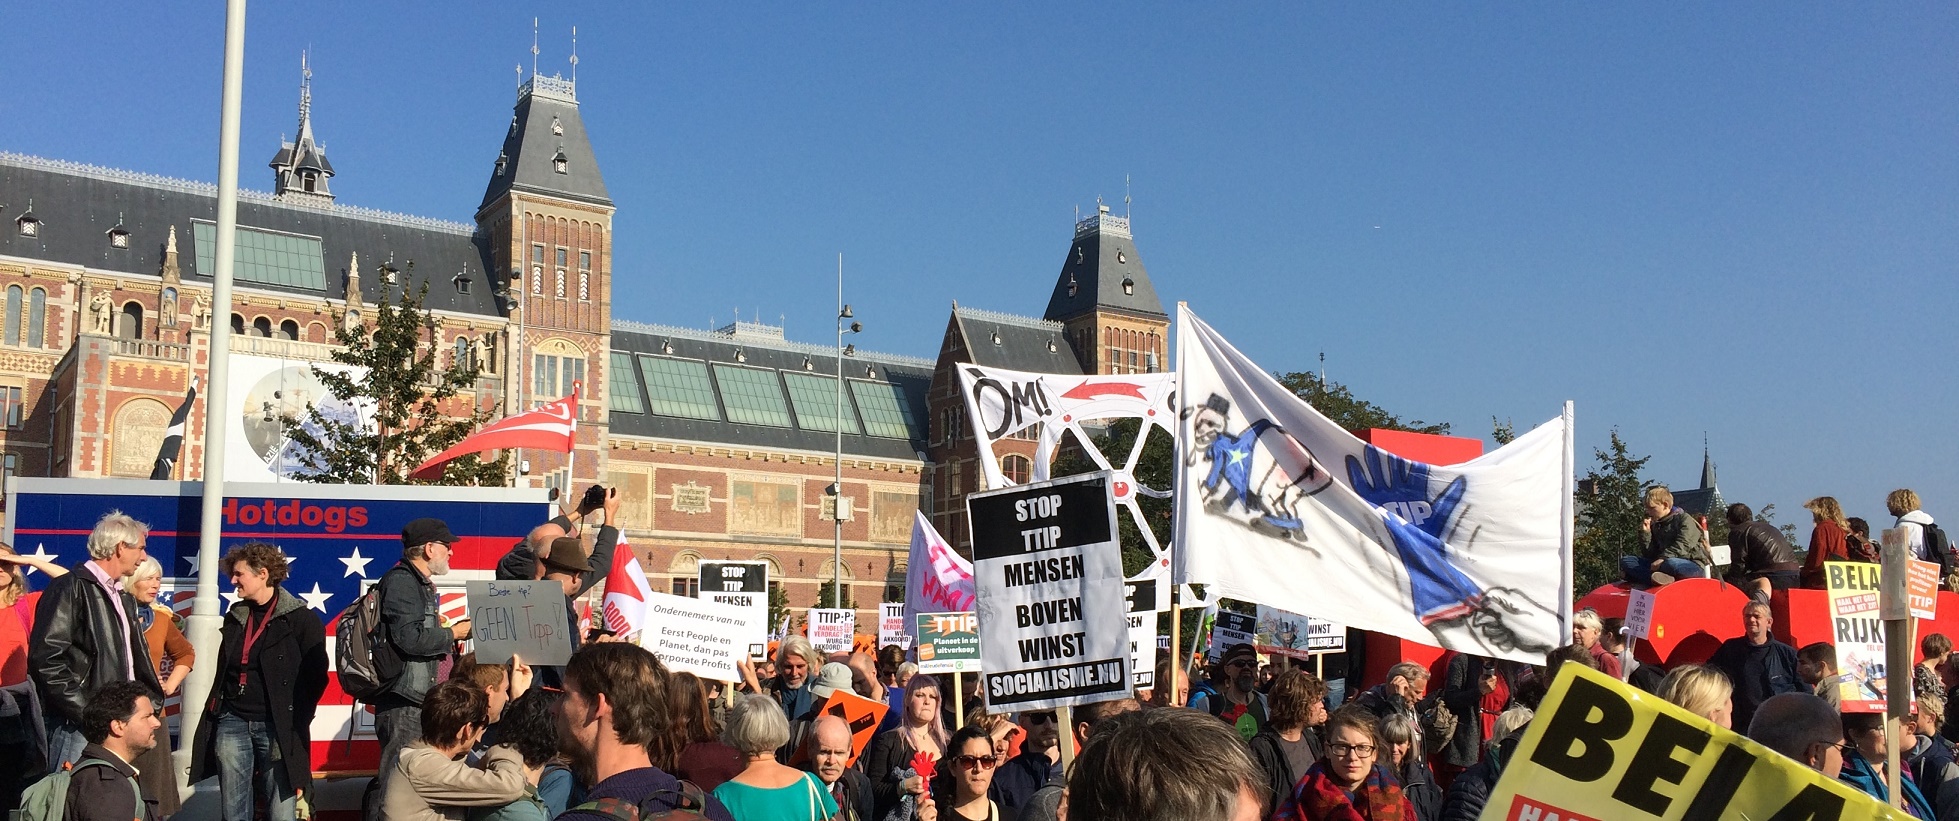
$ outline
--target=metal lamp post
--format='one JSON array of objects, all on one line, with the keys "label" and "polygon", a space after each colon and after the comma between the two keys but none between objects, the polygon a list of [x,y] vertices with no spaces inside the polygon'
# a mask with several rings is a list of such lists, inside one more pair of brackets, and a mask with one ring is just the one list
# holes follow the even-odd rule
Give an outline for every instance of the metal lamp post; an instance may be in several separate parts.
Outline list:
[{"label": "metal lamp post", "polygon": [[842,608],[841,569],[841,534],[844,510],[841,492],[841,470],[843,407],[843,359],[854,354],[854,345],[846,347],[843,342],[844,333],[861,333],[862,323],[851,321],[846,328],[845,321],[853,318],[851,307],[843,302],[842,255],[838,256],[838,293],[836,377],[833,419],[835,431],[834,482],[827,490],[833,501],[833,607]]}]

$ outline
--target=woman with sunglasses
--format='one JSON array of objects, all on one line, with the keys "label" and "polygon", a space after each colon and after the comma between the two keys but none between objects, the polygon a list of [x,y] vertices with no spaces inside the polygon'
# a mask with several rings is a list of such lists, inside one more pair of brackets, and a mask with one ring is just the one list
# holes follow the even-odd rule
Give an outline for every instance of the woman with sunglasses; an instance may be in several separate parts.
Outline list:
[{"label": "woman with sunglasses", "polygon": [[969,724],[953,735],[947,747],[947,757],[943,759],[933,786],[934,802],[939,806],[941,821],[1014,821],[1012,811],[991,800],[989,796],[997,760],[992,739],[982,727]]},{"label": "woman with sunglasses", "polygon": [[1357,706],[1350,705],[1334,712],[1324,726],[1323,758],[1306,772],[1275,812],[1273,821],[1348,821],[1357,818],[1367,821],[1403,821],[1417,818],[1416,811],[1388,770],[1377,762],[1383,747],[1375,715]]}]

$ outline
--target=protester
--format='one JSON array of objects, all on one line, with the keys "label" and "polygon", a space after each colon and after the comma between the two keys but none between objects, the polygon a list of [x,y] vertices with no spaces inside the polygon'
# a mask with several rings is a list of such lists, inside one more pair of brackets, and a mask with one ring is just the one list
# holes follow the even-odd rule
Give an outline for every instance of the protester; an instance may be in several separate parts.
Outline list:
[{"label": "protester", "polygon": [[723,740],[744,755],[744,770],[712,791],[737,821],[823,821],[838,812],[838,806],[828,790],[812,774],[783,765],[777,761],[776,753],[790,738],[789,722],[776,702],[766,695],[749,694],[738,700],[723,734]]},{"label": "protester", "polygon": [[158,743],[156,736],[162,727],[161,710],[147,685],[132,680],[106,683],[93,694],[84,710],[81,728],[86,743],[68,783],[65,821],[150,821],[162,817],[157,814],[154,800],[142,793],[133,763]]},{"label": "protester", "polygon": [[1823,700],[1807,693],[1783,693],[1769,698],[1761,703],[1747,727],[1747,737],[1822,774],[1826,778],[1837,778],[1842,770],[1844,734],[1839,713]]},{"label": "protester", "polygon": [[1302,670],[1286,669],[1277,676],[1267,697],[1269,722],[1249,743],[1251,754],[1266,777],[1270,796],[1286,795],[1298,780],[1322,756],[1318,728],[1325,723],[1328,714],[1325,705],[1325,685],[1315,676]]},{"label": "protester", "polygon": [[[1725,579],[1757,600],[1767,602],[1772,590],[1797,587],[1807,566],[1797,561],[1794,551],[1781,531],[1768,522],[1757,520],[1748,505],[1737,503],[1729,506],[1725,514],[1729,529],[1728,543],[1730,548],[1731,564]],[[1813,535],[1808,562],[1820,570],[1818,543]],[[1838,561],[1843,556],[1840,528],[1831,548],[1837,551]],[[1835,502],[1826,497],[1811,501],[1811,506],[1827,500],[1834,510]],[[1837,528],[1839,524],[1832,522],[1828,527]],[[1840,521],[1841,510],[1835,513]]]},{"label": "protester", "polygon": [[1386,751],[1376,715],[1364,708],[1349,706],[1333,712],[1324,727],[1324,754],[1322,760],[1308,770],[1281,803],[1273,816],[1274,821],[1347,821],[1356,817],[1368,821],[1393,821],[1418,818],[1417,811],[1387,768],[1377,762]]},{"label": "protester", "polygon": [[1593,658],[1593,666],[1615,679],[1621,677],[1621,665],[1617,656],[1607,651],[1600,641],[1603,630],[1603,624],[1597,612],[1588,607],[1575,613],[1572,620],[1573,644],[1586,650]]},{"label": "protester", "polygon": [[1265,816],[1264,778],[1237,732],[1204,713],[1169,707],[1123,713],[1098,722],[1068,775],[1059,818],[1080,820],[1121,819],[1128,821],[1257,821]]},{"label": "protester", "polygon": [[421,727],[417,739],[403,747],[397,758],[396,771],[390,778],[382,801],[385,818],[396,821],[462,821],[471,807],[499,807],[524,798],[526,783],[522,757],[509,746],[494,746],[485,754],[481,770],[464,759],[488,726],[488,697],[483,689],[467,679],[452,678],[432,687],[424,695],[420,713]]},{"label": "protester", "polygon": [[1377,753],[1383,766],[1392,774],[1400,785],[1404,795],[1414,807],[1418,821],[1436,821],[1440,818],[1444,796],[1432,772],[1417,749],[1422,737],[1416,722],[1405,715],[1396,714],[1381,721],[1379,732],[1384,753]]},{"label": "protester", "polygon": [[1942,557],[1934,555],[1925,538],[1925,526],[1935,524],[1935,520],[1921,509],[1922,503],[1917,493],[1910,489],[1897,489],[1887,495],[1886,506],[1891,515],[1897,518],[1895,526],[1906,530],[1906,543],[1912,558],[1938,563],[1943,567],[1946,563]]},{"label": "protester", "polygon": [[403,558],[379,579],[380,619],[376,668],[392,676],[383,692],[372,703],[375,714],[375,730],[381,749],[377,774],[370,782],[362,799],[366,821],[387,821],[380,811],[388,780],[394,778],[399,752],[419,735],[422,725],[421,706],[424,695],[435,684],[440,663],[472,630],[468,617],[448,626],[443,625],[433,578],[450,572],[451,545],[458,540],[442,520],[424,517],[407,522],[402,531]]},{"label": "protester", "polygon": [[1443,743],[1431,763],[1439,782],[1447,784],[1479,760],[1494,729],[1495,721],[1510,703],[1516,667],[1513,663],[1459,652],[1450,661],[1445,674],[1444,688],[1441,694],[1442,707],[1451,711],[1456,717],[1456,730]]},{"label": "protester", "polygon": [[1004,809],[1018,812],[1034,794],[1061,772],[1060,757],[1060,722],[1056,710],[1040,710],[1020,713],[1017,724],[1025,728],[1026,738],[1019,753],[1010,759],[1003,759],[992,779],[996,799]]},{"label": "protester", "polygon": [[998,760],[994,753],[993,742],[980,726],[968,725],[952,735],[947,747],[947,753],[931,786],[933,801],[945,821],[1015,821],[1014,811],[989,798]]},{"label": "protester", "polygon": [[874,800],[868,778],[858,769],[848,766],[853,749],[850,725],[841,718],[833,715],[822,715],[816,719],[808,743],[808,768],[817,778],[839,808],[835,821],[880,821],[875,812]]},{"label": "protester", "polygon": [[847,663],[829,662],[822,665],[817,674],[809,681],[808,692],[811,697],[811,706],[802,716],[789,719],[790,737],[786,745],[778,750],[778,760],[787,763],[796,751],[804,747],[819,709],[837,691],[852,692],[855,675]]},{"label": "protester", "polygon": [[1858,517],[1849,517],[1847,520],[1849,532],[1846,537],[1847,548],[1850,560],[1868,563],[1877,563],[1881,561],[1881,547],[1871,537],[1868,521]]},{"label": "protester", "polygon": [[[1154,673],[1155,686],[1152,691],[1151,696],[1145,703],[1150,707],[1182,706],[1188,703],[1192,697],[1190,691],[1189,679],[1183,669],[1165,654],[1159,656]],[[1174,685],[1164,683],[1174,681]]]},{"label": "protester", "polygon": [[1916,734],[1904,736],[1914,742],[1901,754],[1901,760],[1922,795],[1930,802],[1938,819],[1959,818],[1959,763],[1954,763],[1959,756],[1953,744],[1940,735],[1946,698],[1941,694],[1931,694],[1917,698],[1910,723]]},{"label": "protester", "polygon": [[1548,673],[1554,678],[1562,665],[1569,663],[1596,670],[1598,669],[1598,659],[1588,650],[1580,645],[1573,644],[1557,648],[1547,654],[1545,667]]},{"label": "protester", "polygon": [[1535,716],[1531,707],[1513,706],[1496,717],[1480,761],[1454,779],[1445,794],[1442,818],[1446,821],[1478,821],[1495,787],[1521,738],[1521,731]]},{"label": "protester", "polygon": [[1268,710],[1265,696],[1256,690],[1257,661],[1255,649],[1249,644],[1240,643],[1227,647],[1220,661],[1221,679],[1218,693],[1195,695],[1190,704],[1191,709],[1210,713],[1237,728],[1242,737],[1249,739],[1264,727],[1268,719]]},{"label": "protester", "polygon": [[814,697],[811,688],[825,660],[803,636],[790,636],[781,642],[774,659],[776,675],[765,682],[758,682],[755,677],[756,673],[749,673],[746,682],[751,692],[763,692],[774,698],[785,714],[793,719],[805,717],[822,699]]},{"label": "protester", "polygon": [[1710,658],[1708,665],[1724,673],[1734,685],[1733,701],[1734,710],[1733,721],[1736,726],[1750,726],[1755,710],[1768,698],[1778,694],[1802,692],[1803,688],[1796,669],[1797,659],[1795,649],[1770,635],[1773,619],[1769,605],[1751,600],[1743,609],[1744,635],[1724,642]]},{"label": "protester", "polygon": [[1797,673],[1799,681],[1815,695],[1827,701],[1833,709],[1840,709],[1840,692],[1835,647],[1830,642],[1816,642],[1802,648],[1798,653]]},{"label": "protester", "polygon": [[[1912,778],[1906,777],[1900,780],[1902,800],[1895,801],[1890,797],[1884,768],[1889,754],[1883,715],[1879,713],[1847,713],[1842,715],[1842,733],[1851,749],[1844,751],[1840,781],[1880,801],[1906,811],[1914,818],[1924,821],[1935,821],[1933,810]],[[1909,727],[1900,737],[1909,737]]]},{"label": "protester", "polygon": [[29,667],[45,717],[47,733],[47,771],[54,772],[77,761],[87,743],[80,729],[87,701],[101,686],[114,681],[136,681],[146,686],[154,700],[161,700],[161,687],[150,664],[140,662],[148,655],[136,617],[137,606],[134,598],[117,587],[117,581],[145,560],[147,526],[115,510],[99,519],[87,541],[89,559],[77,565],[71,573],[52,579],[38,600],[31,629],[28,656]]},{"label": "protester", "polygon": [[1666,487],[1653,487],[1646,492],[1644,505],[1647,515],[1649,538],[1648,548],[1642,555],[1621,557],[1621,567],[1624,577],[1633,584],[1664,585],[1679,579],[1705,575],[1702,562],[1706,560],[1703,528],[1694,517],[1673,506],[1673,496]]},{"label": "protester", "polygon": [[937,678],[919,673],[907,685],[904,713],[900,726],[875,737],[864,756],[865,772],[873,787],[877,818],[883,819],[900,805],[901,798],[906,795],[917,796],[925,791],[925,780],[914,774],[907,774],[915,755],[922,753],[932,760],[941,760],[949,740],[940,708],[941,694]]},{"label": "protester", "polygon": [[703,682],[692,673],[672,673],[670,684],[671,707],[681,748],[673,774],[704,790],[711,791],[741,772],[747,765],[740,752],[721,739],[721,728],[714,716],[707,699],[707,690]]},{"label": "protester", "polygon": [[21,794],[29,779],[46,771],[44,763],[45,725],[28,671],[28,639],[33,630],[35,608],[43,594],[29,591],[23,566],[40,570],[53,579],[69,572],[47,558],[18,555],[10,546],[0,542],[0,697],[19,706],[11,715],[0,716],[0,817],[5,817],[19,806]]},{"label": "protester", "polygon": [[1430,676],[1429,670],[1420,664],[1403,661],[1389,668],[1386,682],[1375,686],[1360,694],[1354,701],[1355,705],[1374,715],[1377,720],[1396,714],[1404,714],[1413,717],[1417,716],[1417,704],[1423,699]]},{"label": "protester", "polygon": [[[602,580],[609,571],[620,535],[615,525],[621,500],[616,489],[593,485],[585,493],[576,509],[535,528],[500,559],[495,570],[497,578],[506,580],[545,579],[558,581],[565,587],[568,624],[577,625],[579,620],[574,602]],[[595,536],[591,555],[586,557],[578,531],[590,513],[603,511],[604,519]],[[562,668],[541,665],[536,671],[539,685],[554,687],[562,685]],[[571,643],[574,651],[581,645],[578,631],[573,629]],[[603,638],[595,638],[591,643],[598,643]]]},{"label": "protester", "polygon": [[1930,633],[1919,640],[1922,659],[1913,669],[1912,683],[1914,698],[1922,699],[1929,695],[1943,695],[1945,691],[1939,671],[1947,666],[1953,652],[1953,644],[1949,638],[1940,633]]},{"label": "protester", "polygon": [[506,746],[520,757],[525,780],[524,795],[500,807],[477,808],[469,812],[469,821],[535,821],[554,818],[565,810],[575,787],[573,775],[559,756],[558,711],[563,696],[558,692],[534,687],[511,700],[504,708],[501,721],[495,723]]},{"label": "protester", "polygon": [[990,714],[987,707],[982,703],[976,703],[968,710],[963,722],[964,726],[977,727],[987,735],[999,764],[1007,761],[1016,742],[1021,734],[1021,728],[1017,725],[1005,714]]},{"label": "protester", "polygon": [[[1143,705],[1133,698],[1124,698],[1082,705],[1073,709],[1074,726],[1071,730],[1074,743],[1078,749],[1085,747],[1090,737],[1108,720],[1125,713],[1143,710]],[[1066,771],[1057,771],[1047,784],[1033,794],[1019,811],[1020,821],[1058,821],[1061,798],[1066,788]]]},{"label": "protester", "polygon": [[[161,567],[153,557],[146,557],[131,573],[120,580],[120,586],[136,600],[135,618],[143,633],[148,652],[146,661],[162,683],[164,696],[176,695],[195,660],[195,651],[182,632],[175,612],[157,602],[161,584]],[[157,814],[164,817],[174,815],[181,807],[173,771],[169,738],[166,734],[134,764],[145,794],[154,801]],[[170,662],[168,677],[164,675],[166,659]]]},{"label": "protester", "polygon": [[613,642],[586,645],[575,652],[566,668],[564,696],[559,713],[560,748],[575,771],[592,783],[586,802],[563,813],[556,821],[617,821],[601,807],[622,802],[649,811],[675,809],[698,798],[703,805],[698,811],[715,821],[735,821],[724,806],[710,795],[698,796],[683,790],[680,780],[654,764],[655,756],[666,758],[678,753],[677,736],[669,732],[672,722],[669,674],[653,654],[635,645]]},{"label": "protester", "polygon": [[1622,618],[1613,617],[1602,619],[1603,630],[1599,642],[1606,653],[1620,661],[1624,680],[1645,692],[1654,692],[1667,671],[1655,665],[1649,665],[1626,653],[1628,631]]},{"label": "protester", "polygon": [[1658,697],[1712,722],[1725,729],[1734,728],[1733,686],[1726,675],[1714,668],[1696,664],[1683,664],[1669,672],[1654,692]]},{"label": "protester", "polygon": [[[1824,562],[1852,560],[1848,540],[1849,525],[1838,502],[1833,497],[1824,496],[1811,499],[1804,507],[1812,513],[1814,522],[1801,572],[1801,586],[1810,589],[1824,589],[1826,585]],[[1736,506],[1746,513],[1746,505],[1730,506],[1731,545],[1733,541],[1733,516]],[[1747,521],[1754,518],[1749,514]]]}]

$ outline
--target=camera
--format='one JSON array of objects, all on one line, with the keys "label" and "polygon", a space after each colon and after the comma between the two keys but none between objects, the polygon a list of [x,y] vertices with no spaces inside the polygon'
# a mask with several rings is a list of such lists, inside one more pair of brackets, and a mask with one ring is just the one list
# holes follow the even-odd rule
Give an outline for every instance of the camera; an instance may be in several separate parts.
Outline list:
[{"label": "camera", "polygon": [[606,500],[606,489],[602,485],[594,484],[588,488],[582,497],[579,506],[579,512],[586,513],[602,509]]}]

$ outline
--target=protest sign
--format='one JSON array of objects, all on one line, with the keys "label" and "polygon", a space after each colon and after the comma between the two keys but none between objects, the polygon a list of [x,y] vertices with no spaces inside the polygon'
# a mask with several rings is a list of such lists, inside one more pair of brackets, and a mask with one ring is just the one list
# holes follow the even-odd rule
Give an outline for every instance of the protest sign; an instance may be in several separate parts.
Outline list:
[{"label": "protest sign", "polygon": [[1129,693],[1132,666],[1127,631],[1124,577],[1109,474],[1099,473],[972,495],[966,501],[971,527],[986,702],[991,712],[1064,707],[1118,698]]},{"label": "protest sign", "polygon": [[1159,575],[1153,578],[1133,578],[1125,581],[1129,645],[1132,661],[1132,686],[1138,688],[1154,687],[1155,649],[1158,624],[1157,612],[1168,607],[1169,581],[1167,575]]},{"label": "protest sign", "polygon": [[766,657],[769,602],[768,590],[769,574],[767,561],[704,561],[699,562],[699,598],[744,608],[749,612],[748,622],[756,627],[753,634],[745,638],[745,651],[751,660]]},{"label": "protest sign", "polygon": [[514,653],[532,666],[559,666],[568,663],[572,650],[564,587],[556,580],[472,580],[467,583],[466,597],[477,661],[496,665],[509,661]]},{"label": "protest sign", "polygon": [[751,620],[752,612],[740,606],[655,592],[649,595],[647,603],[647,623],[640,635],[640,646],[654,653],[672,672],[688,672],[704,679],[733,682],[741,681],[736,662],[747,654],[750,637],[763,627]]},{"label": "protest sign", "polygon": [[1630,638],[1635,638],[1643,641],[1651,639],[1652,616],[1656,597],[1650,590],[1636,588],[1629,591],[1624,624]]},{"label": "protest sign", "polygon": [[1482,821],[1621,819],[1850,819],[1905,818],[1904,814],[1836,780],[1681,708],[1583,665],[1566,663],[1561,668],[1483,810]]},{"label": "protest sign", "polygon": [[1910,618],[1928,620],[1936,619],[1937,594],[1939,583],[1939,567],[1937,563],[1913,559],[1908,562],[1907,569],[1909,574],[1906,587],[1907,602]]},{"label": "protest sign", "polygon": [[929,674],[975,672],[981,669],[980,641],[977,618],[973,612],[957,613],[923,613],[916,616],[918,640],[917,661],[919,672]]},{"label": "protest sign", "polygon": [[1316,654],[1345,651],[1346,633],[1343,625],[1293,613],[1259,604],[1256,609],[1253,645],[1259,653],[1306,659]]},{"label": "protest sign", "polygon": [[1220,610],[1217,614],[1213,623],[1208,651],[1206,658],[1211,661],[1220,660],[1227,649],[1235,644],[1255,644],[1257,620],[1255,616],[1230,611]]},{"label": "protest sign", "polygon": [[889,645],[895,645],[908,650],[912,643],[912,637],[906,628],[904,603],[881,603],[880,614],[878,644],[879,649]]},{"label": "protest sign", "polygon": [[808,640],[817,651],[824,654],[852,652],[855,630],[855,611],[850,609],[811,608],[807,612]]},{"label": "protest sign", "polygon": [[[818,714],[837,716],[848,724],[852,733],[851,743],[852,747],[851,756],[845,766],[854,766],[876,734],[877,728],[890,708],[888,704],[861,696],[852,691],[840,689],[833,692],[818,708]],[[806,751],[798,749],[798,756],[807,756]]]},{"label": "protest sign", "polygon": [[1879,615],[1879,592],[1882,576],[1880,565],[1858,562],[1825,562],[1825,569],[1829,615],[1840,673],[1839,688],[1842,713],[1883,712],[1885,708],[1886,661],[1883,623]]}]

